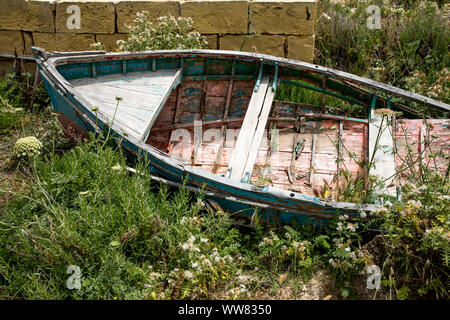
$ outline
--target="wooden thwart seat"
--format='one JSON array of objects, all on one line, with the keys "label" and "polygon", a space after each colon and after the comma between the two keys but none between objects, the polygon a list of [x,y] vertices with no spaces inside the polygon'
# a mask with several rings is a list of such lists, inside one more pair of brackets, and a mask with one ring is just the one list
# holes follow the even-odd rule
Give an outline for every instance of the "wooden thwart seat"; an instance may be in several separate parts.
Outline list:
[{"label": "wooden thwart seat", "polygon": [[227,170],[227,177],[234,181],[240,181],[249,182],[257,156],[269,115],[275,94],[271,87],[271,84],[268,76],[264,76],[261,80],[258,91],[253,93],[241,128],[237,140],[233,154]]},{"label": "wooden thwart seat", "polygon": [[[166,102],[172,91],[180,83],[181,79],[182,69],[147,71],[108,75],[95,78],[87,78],[72,80],[71,83],[80,94],[89,102],[93,105],[98,106],[100,112],[112,121],[115,112],[114,122],[116,122],[124,128],[127,134],[131,135],[143,141],[147,139],[150,130],[159,113]],[[116,112],[117,97],[121,98]]]}]

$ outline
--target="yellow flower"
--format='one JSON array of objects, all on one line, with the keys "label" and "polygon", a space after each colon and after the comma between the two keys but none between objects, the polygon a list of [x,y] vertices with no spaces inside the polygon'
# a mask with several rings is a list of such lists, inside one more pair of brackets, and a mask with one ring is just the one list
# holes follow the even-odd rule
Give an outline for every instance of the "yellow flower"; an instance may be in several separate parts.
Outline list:
[{"label": "yellow flower", "polygon": [[116,296],[112,299],[117,300],[117,296]]}]

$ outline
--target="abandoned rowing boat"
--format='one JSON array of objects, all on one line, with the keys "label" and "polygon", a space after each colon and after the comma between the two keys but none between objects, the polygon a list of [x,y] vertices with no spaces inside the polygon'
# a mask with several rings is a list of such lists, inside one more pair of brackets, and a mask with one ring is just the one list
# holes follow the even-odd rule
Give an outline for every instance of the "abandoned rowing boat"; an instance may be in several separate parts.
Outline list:
[{"label": "abandoned rowing boat", "polygon": [[[372,160],[374,165],[370,173],[384,179],[391,186],[379,191],[395,197],[395,182],[392,175],[400,162],[392,152],[393,137],[404,135],[400,127],[407,129],[407,138],[417,141],[420,149],[424,134],[439,133],[438,143],[448,148],[449,135],[447,120],[428,120],[436,129],[424,128],[424,120],[404,119],[401,125],[394,118],[383,122],[384,117],[376,114],[375,109],[401,110],[405,115],[415,115],[416,111],[403,103],[409,101],[446,112],[450,110],[449,105],[409,92],[346,73],[302,62],[253,53],[205,50],[190,50],[111,53],[95,52],[47,53],[43,49],[32,47],[54,108],[60,115],[59,119],[68,134],[104,130],[110,126],[114,136],[122,140],[121,145],[136,155],[141,152],[149,159],[149,170],[154,177],[169,184],[179,185],[184,182],[187,187],[194,190],[204,187],[205,198],[221,208],[246,216],[252,216],[256,208],[262,218],[268,221],[286,223],[323,223],[335,213],[352,215],[377,210],[376,204],[357,204],[327,200],[328,194],[317,190],[334,189],[339,173],[359,174],[361,170],[360,164]],[[277,90],[282,84],[309,90],[320,95],[321,103],[317,106],[274,101]],[[351,118],[330,113],[326,106],[327,97],[363,107],[367,110],[368,119]],[[373,143],[384,143],[384,151],[376,148]],[[379,130],[385,126],[393,130]]]}]

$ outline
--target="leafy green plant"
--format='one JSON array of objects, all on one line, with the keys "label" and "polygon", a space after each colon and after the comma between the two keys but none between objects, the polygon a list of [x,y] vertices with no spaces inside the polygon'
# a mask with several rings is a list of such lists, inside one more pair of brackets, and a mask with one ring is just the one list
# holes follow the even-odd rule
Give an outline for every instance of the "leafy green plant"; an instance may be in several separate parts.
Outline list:
[{"label": "leafy green plant", "polygon": [[11,129],[16,128],[20,125],[20,120],[23,113],[23,108],[14,108],[8,101],[8,100],[0,96],[0,133],[6,132]]},{"label": "leafy green plant", "polygon": [[342,297],[347,298],[355,294],[353,288],[354,284],[353,281],[358,278],[365,266],[370,262],[370,258],[366,252],[361,249],[362,239],[359,233],[361,228],[357,221],[351,221],[347,215],[335,215],[327,227],[329,234],[332,238],[333,245],[328,252],[328,266],[336,280],[336,285],[340,288]]},{"label": "leafy green plant", "polygon": [[[328,0],[320,0],[319,5],[319,13],[322,17],[319,21],[317,29],[315,63],[367,77],[402,88],[420,93],[448,103],[450,98],[445,73],[450,64],[450,59],[447,46],[450,41],[450,32],[445,20],[443,11],[438,8],[435,1],[394,1],[395,3],[383,3],[381,7],[381,29],[370,30],[366,25],[368,14],[366,10],[371,1],[350,1],[345,4],[333,3]],[[420,106],[409,104],[414,108],[432,115],[437,116],[430,110],[421,110]]]},{"label": "leafy green plant", "polygon": [[0,96],[7,101],[10,106],[14,108],[21,108],[28,111],[41,111],[48,106],[50,100],[44,86],[34,86],[32,83],[32,76],[30,73],[24,72],[21,67],[17,67],[17,71],[5,75],[4,77],[0,78]]},{"label": "leafy green plant", "polygon": [[384,272],[389,284],[401,298],[444,299],[449,299],[448,287],[449,275],[450,233],[449,224],[450,215],[448,209],[450,202],[448,195],[450,186],[441,175],[434,175],[435,182],[430,182],[419,187],[406,186],[404,193],[405,206],[397,205],[383,211],[381,215],[381,226],[385,231],[384,244],[387,256],[384,267]]},{"label": "leafy green plant", "polygon": [[171,15],[159,17],[156,22],[152,22],[147,11],[138,12],[131,26],[127,26],[128,40],[118,40],[118,46],[121,51],[139,51],[152,50],[175,49],[198,49],[205,48],[207,44],[205,39],[199,32],[195,31],[192,25],[193,21],[191,18],[180,17],[176,18]]}]

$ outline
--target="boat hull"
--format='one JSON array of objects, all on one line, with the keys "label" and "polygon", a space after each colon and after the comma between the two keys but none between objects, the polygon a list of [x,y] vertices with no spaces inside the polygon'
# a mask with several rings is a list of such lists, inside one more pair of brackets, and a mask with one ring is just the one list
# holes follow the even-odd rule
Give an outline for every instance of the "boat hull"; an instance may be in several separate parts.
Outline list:
[{"label": "boat hull", "polygon": [[[221,208],[234,214],[252,218],[257,212],[259,219],[270,223],[289,224],[309,224],[323,225],[335,214],[348,214],[351,218],[359,216],[360,212],[372,213],[379,209],[379,205],[349,203],[324,200],[314,196],[267,186],[260,186],[242,182],[236,182],[221,176],[190,166],[178,161],[166,153],[153,147],[134,137],[123,134],[123,129],[118,125],[112,122],[111,129],[112,135],[120,141],[121,146],[136,156],[143,155],[147,158],[149,164],[148,168],[151,175],[158,177],[169,184],[177,186],[183,185],[194,191],[203,193],[204,198],[214,203],[215,208]],[[61,122],[68,133],[73,132],[86,136],[87,132],[97,132],[108,129],[107,119],[101,119],[91,110],[92,105],[85,100],[65,79],[57,69],[58,64],[71,63],[77,62],[79,67],[65,70],[65,74],[81,72],[85,72],[84,65],[101,61],[102,57],[96,55],[88,56],[82,62],[72,55],[47,60],[42,53],[37,55],[41,74],[51,99],[54,110],[61,114]],[[211,52],[195,52],[189,53],[184,52],[176,54],[172,52],[146,53],[140,57],[144,60],[153,61],[159,57],[174,56],[174,60],[183,57],[192,59],[203,54],[211,56]],[[258,61],[269,56],[247,55],[241,55],[237,53],[226,53],[225,58]],[[121,56],[116,54],[102,59],[137,59],[133,56]],[[190,67],[195,73],[195,60]],[[213,52],[218,56],[223,53]],[[274,68],[278,70],[277,61]],[[367,98],[363,95],[362,100]]]}]

